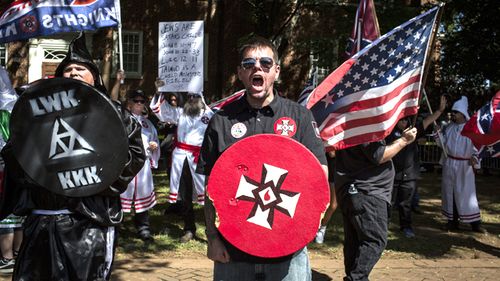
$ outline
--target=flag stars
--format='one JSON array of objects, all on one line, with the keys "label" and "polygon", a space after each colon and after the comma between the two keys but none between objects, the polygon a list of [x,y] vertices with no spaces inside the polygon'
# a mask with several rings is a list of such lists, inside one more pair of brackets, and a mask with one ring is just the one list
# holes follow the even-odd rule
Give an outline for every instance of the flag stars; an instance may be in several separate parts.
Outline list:
[{"label": "flag stars", "polygon": [[361,74],[357,72],[353,75],[353,79],[356,80],[360,79]]},{"label": "flag stars", "polygon": [[349,81],[348,80],[345,84],[345,87],[348,88],[352,87],[352,83]]},{"label": "flag stars", "polygon": [[388,83],[391,83],[394,79],[395,77],[393,75],[389,75],[386,79],[387,79]]},{"label": "flag stars", "polygon": [[487,152],[491,154],[494,154],[495,152],[495,150],[493,146],[488,146],[487,148]]},{"label": "flag stars", "polygon": [[395,54],[395,49],[392,49],[392,47],[389,51],[389,56],[394,56]]},{"label": "flag stars", "polygon": [[403,67],[400,65],[399,65],[395,67],[396,74],[398,74],[402,71]]},{"label": "flag stars", "polygon": [[322,101],[325,103],[325,108],[326,108],[331,104],[333,103],[333,99],[334,95],[327,94],[323,99]]},{"label": "flag stars", "polygon": [[373,68],[370,72],[371,75],[373,76],[377,74],[378,70],[375,68]]},{"label": "flag stars", "polygon": [[427,41],[427,37],[425,36],[423,36],[420,41],[421,43],[422,44],[426,42]]},{"label": "flag stars", "polygon": [[386,64],[387,60],[386,58],[382,58],[379,62],[380,65],[382,66]]},{"label": "flag stars", "polygon": [[387,45],[386,44],[382,44],[380,47],[380,51],[386,51],[386,50]]},{"label": "flag stars", "polygon": [[411,50],[412,46],[413,45],[409,42],[405,45],[404,49],[405,47],[405,50]]},{"label": "flag stars", "polygon": [[419,40],[421,36],[421,34],[422,33],[418,32],[416,34],[415,33],[413,37],[415,38],[415,40]]},{"label": "flag stars", "polygon": [[369,66],[369,64],[365,63],[361,66],[361,69],[364,71],[368,70]]},{"label": "flag stars", "polygon": [[401,38],[399,38],[396,43],[398,44],[396,45],[402,45],[404,42],[405,41]]},{"label": "flag stars", "polygon": [[407,29],[405,32],[407,37],[408,37],[413,33],[413,29],[409,28],[411,29]]},{"label": "flag stars", "polygon": [[393,34],[391,36],[390,34],[388,41],[391,42],[395,40],[396,36],[397,35]]},{"label": "flag stars", "polygon": [[370,83],[370,86],[373,87],[377,86],[377,81],[376,80],[372,80]]},{"label": "flag stars", "polygon": [[368,77],[364,77],[362,80],[363,85],[364,84],[367,84],[369,82],[369,78]]},{"label": "flag stars", "polygon": [[485,120],[489,120],[490,119],[490,115],[486,113],[487,114],[482,115],[481,117],[481,121]]},{"label": "flag stars", "polygon": [[339,98],[343,96],[344,95],[344,91],[343,90],[339,90],[337,93],[337,97]]},{"label": "flag stars", "polygon": [[378,56],[378,55],[374,53],[374,54],[371,55],[373,56],[370,56],[371,61],[373,62],[377,60]]},{"label": "flag stars", "polygon": [[406,63],[404,64],[409,64],[411,60],[411,57],[406,57],[402,60]]}]

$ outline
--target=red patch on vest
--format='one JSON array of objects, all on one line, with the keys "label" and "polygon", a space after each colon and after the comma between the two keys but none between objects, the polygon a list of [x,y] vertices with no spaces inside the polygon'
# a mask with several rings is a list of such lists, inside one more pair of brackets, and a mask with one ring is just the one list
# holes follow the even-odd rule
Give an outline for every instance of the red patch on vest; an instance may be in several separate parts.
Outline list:
[{"label": "red patch on vest", "polygon": [[288,117],[281,117],[281,118],[274,122],[274,130],[275,134],[277,134],[283,136],[291,137],[295,135],[297,129],[296,122],[292,119]]}]

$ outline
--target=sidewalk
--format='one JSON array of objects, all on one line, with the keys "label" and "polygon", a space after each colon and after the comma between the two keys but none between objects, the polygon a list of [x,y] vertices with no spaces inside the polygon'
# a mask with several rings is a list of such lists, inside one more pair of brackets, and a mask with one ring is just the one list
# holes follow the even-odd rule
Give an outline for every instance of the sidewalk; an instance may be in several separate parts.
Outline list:
[{"label": "sidewalk", "polygon": [[[381,280],[386,281],[395,280],[402,281],[409,280],[413,281],[424,280],[480,280],[484,281],[491,280],[497,280],[500,275],[500,259],[467,259],[411,260],[398,260],[382,259],[378,263],[370,276],[370,280]],[[130,280],[147,281],[205,280],[212,280],[212,263],[207,259],[192,259],[162,260],[150,259],[127,263],[128,261],[121,260],[116,263],[112,279],[114,281],[126,281]],[[343,274],[343,265],[341,260],[311,259],[313,271],[313,280],[319,281],[334,280],[342,280]]]},{"label": "sidewalk", "polygon": [[[426,259],[410,260],[381,259],[377,264],[370,276],[370,280],[395,281],[421,281],[448,280],[452,281],[471,280],[492,281],[497,280],[500,275],[500,259],[446,259],[430,260]],[[192,280],[212,280],[212,263],[207,259],[191,259],[187,258],[174,260],[156,259],[133,260],[135,261],[121,260],[116,262],[111,280],[116,281],[169,281]],[[313,271],[313,281],[342,280],[343,274],[343,265],[341,260],[311,259]],[[0,281],[12,280],[9,275],[0,275]]]}]

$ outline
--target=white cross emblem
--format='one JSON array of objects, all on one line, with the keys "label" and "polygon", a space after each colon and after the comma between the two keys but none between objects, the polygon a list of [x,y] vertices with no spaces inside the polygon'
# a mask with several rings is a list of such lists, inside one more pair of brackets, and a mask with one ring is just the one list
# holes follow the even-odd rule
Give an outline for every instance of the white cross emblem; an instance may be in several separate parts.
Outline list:
[{"label": "white cross emblem", "polygon": [[300,195],[300,193],[282,190],[280,189],[289,171],[264,163],[262,175],[260,182],[255,181],[243,175],[241,176],[240,181],[235,198],[246,201],[254,202],[255,204],[247,219],[247,221],[272,230],[274,216],[274,211],[277,210],[293,219]]}]

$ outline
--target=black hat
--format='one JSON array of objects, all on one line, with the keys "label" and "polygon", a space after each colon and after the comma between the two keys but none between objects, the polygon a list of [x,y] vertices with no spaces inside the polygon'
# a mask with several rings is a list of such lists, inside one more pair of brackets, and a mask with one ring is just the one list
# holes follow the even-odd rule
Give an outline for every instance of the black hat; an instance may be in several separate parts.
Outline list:
[{"label": "black hat", "polygon": [[85,34],[81,31],[78,36],[70,43],[68,51],[66,56],[62,62],[58,66],[55,73],[55,77],[63,77],[63,72],[66,66],[72,63],[77,63],[85,65],[92,73],[94,77],[94,86],[100,90],[106,91],[101,78],[98,67],[93,61],[92,57],[89,52],[86,46]]},{"label": "black hat", "polygon": [[137,97],[142,97],[143,99],[147,99],[146,94],[141,90],[129,90],[127,93],[127,98],[129,99],[133,99]]}]

